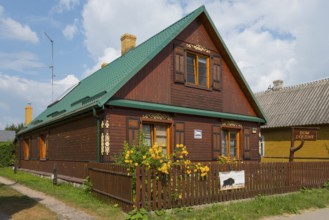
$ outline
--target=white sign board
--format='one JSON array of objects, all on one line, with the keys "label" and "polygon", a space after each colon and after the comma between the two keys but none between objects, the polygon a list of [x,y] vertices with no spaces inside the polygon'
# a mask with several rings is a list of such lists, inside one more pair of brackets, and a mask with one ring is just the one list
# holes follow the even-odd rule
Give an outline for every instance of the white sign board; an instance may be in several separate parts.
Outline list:
[{"label": "white sign board", "polygon": [[202,139],[202,130],[195,129],[194,132],[194,139]]},{"label": "white sign board", "polygon": [[233,189],[244,188],[245,186],[245,171],[243,170],[241,171],[237,171],[223,172],[219,172],[220,186],[220,190],[228,190]]}]

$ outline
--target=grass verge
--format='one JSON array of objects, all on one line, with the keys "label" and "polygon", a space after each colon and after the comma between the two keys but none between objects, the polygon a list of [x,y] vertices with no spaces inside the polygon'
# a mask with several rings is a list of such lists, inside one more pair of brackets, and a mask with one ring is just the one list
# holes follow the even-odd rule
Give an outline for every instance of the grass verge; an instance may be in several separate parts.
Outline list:
[{"label": "grass verge", "polygon": [[[273,196],[258,196],[250,200],[209,205],[197,207],[193,207],[173,209],[168,211],[160,210],[153,213],[146,213],[146,216],[150,219],[190,219],[188,220],[201,219],[238,220],[259,219],[270,216],[280,215],[286,213],[290,213],[295,214],[304,209],[317,208],[323,208],[329,206],[329,182],[326,188],[318,189],[303,189],[299,192],[290,194]],[[76,188],[69,184],[62,184],[58,186],[53,186],[51,180],[41,178],[25,172],[19,172],[15,175],[10,168],[0,168],[0,175],[24,185],[36,190],[41,191],[58,199],[72,206],[83,210],[92,215],[102,219],[125,219],[127,216],[120,209],[115,207],[107,202],[102,201],[98,199],[90,193],[86,193],[80,188]]]},{"label": "grass verge", "polygon": [[55,220],[57,219],[57,215],[32,199],[19,193],[7,186],[0,184],[0,211],[5,214],[9,218],[15,220],[39,219]]},{"label": "grass verge", "polygon": [[41,178],[26,172],[18,171],[17,174],[14,174],[11,168],[0,168],[0,175],[9,179],[16,182],[36,190],[43,192],[56,198],[66,203],[71,206],[82,210],[89,214],[98,218],[99,219],[125,219],[125,215],[120,208],[114,207],[114,205],[110,205],[109,202],[103,201],[97,198],[91,193],[85,193],[82,188],[73,187],[71,184],[63,183],[56,186],[53,185],[51,180],[46,178]]},{"label": "grass verge", "polygon": [[299,192],[284,195],[270,196],[262,196],[260,195],[250,200],[235,202],[230,202],[223,204],[216,204],[208,206],[193,208],[184,208],[174,209],[168,212],[160,211],[154,212],[154,214],[150,215],[150,219],[187,219],[191,220],[198,219],[240,220],[253,220],[271,216],[281,215],[285,213],[294,214],[298,214],[302,210],[313,208],[321,208],[328,207],[329,203],[329,188],[324,188],[320,189],[304,189]]}]

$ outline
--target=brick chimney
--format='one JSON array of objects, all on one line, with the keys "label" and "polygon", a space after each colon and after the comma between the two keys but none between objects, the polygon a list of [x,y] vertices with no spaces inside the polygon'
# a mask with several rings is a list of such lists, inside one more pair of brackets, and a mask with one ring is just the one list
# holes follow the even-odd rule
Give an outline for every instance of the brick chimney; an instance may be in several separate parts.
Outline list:
[{"label": "brick chimney", "polygon": [[26,107],[25,108],[25,126],[26,126],[31,123],[32,119],[32,108],[31,103],[28,103]]},{"label": "brick chimney", "polygon": [[283,85],[283,81],[281,80],[277,80],[273,81],[273,91],[278,91],[282,89]]},{"label": "brick chimney", "polygon": [[123,55],[131,49],[135,47],[136,47],[136,37],[135,35],[131,35],[131,34],[126,33],[121,36],[121,55]]}]

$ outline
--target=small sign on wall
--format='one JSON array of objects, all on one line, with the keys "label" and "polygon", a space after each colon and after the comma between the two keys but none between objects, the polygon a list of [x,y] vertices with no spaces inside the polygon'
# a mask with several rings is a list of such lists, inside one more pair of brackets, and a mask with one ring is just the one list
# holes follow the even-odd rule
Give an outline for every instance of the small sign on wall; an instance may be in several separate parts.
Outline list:
[{"label": "small sign on wall", "polygon": [[196,129],[194,131],[194,139],[202,139],[202,130]]}]

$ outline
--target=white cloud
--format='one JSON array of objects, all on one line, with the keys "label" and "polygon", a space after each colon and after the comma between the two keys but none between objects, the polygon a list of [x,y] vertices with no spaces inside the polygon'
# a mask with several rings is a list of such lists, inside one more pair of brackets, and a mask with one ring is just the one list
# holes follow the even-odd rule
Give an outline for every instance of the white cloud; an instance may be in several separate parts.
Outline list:
[{"label": "white cloud", "polygon": [[15,52],[1,52],[0,50],[0,64],[1,68],[4,68],[17,71],[21,71],[35,68],[46,67],[40,62],[39,58],[36,54],[29,52],[25,51]]},{"label": "white cloud", "polygon": [[72,40],[76,34],[78,30],[78,19],[75,19],[73,23],[74,24],[66,25],[66,26],[62,32],[65,37],[70,40]]},{"label": "white cloud", "polygon": [[88,1],[83,8],[83,26],[85,37],[85,44],[93,59],[97,62],[99,57],[104,56],[104,52],[108,47],[116,50],[120,50],[120,38],[122,34],[129,33],[137,35],[137,43],[145,41],[145,40],[163,29],[183,16],[183,12],[179,2],[169,2],[164,0],[152,1],[154,0],[136,1],[122,0],[120,1],[100,0],[98,1]]},{"label": "white cloud", "polygon": [[[23,25],[16,21],[10,18],[6,17],[2,17],[0,13],[0,38],[6,39],[10,39],[24,41],[35,43],[39,42],[39,39],[36,33],[32,31],[30,27],[27,25]],[[0,10],[1,13],[1,10],[3,11],[3,8]]]},{"label": "white cloud", "polygon": [[61,13],[65,11],[70,11],[80,4],[80,0],[59,0],[58,6],[57,4],[56,6],[52,8],[52,11],[59,13]]},{"label": "white cloud", "polygon": [[[42,82],[26,79],[24,78],[0,73],[0,91],[1,101],[0,106],[2,114],[0,116],[0,122],[1,120],[0,129],[1,129],[7,124],[15,123],[19,123],[24,121],[24,108],[27,103],[32,103],[33,109],[33,113],[34,117],[41,113],[51,102],[51,82]],[[70,75],[60,80],[54,81],[54,96],[57,97],[74,84],[75,84],[79,81],[74,75]]]},{"label": "white cloud", "polygon": [[179,19],[185,14],[191,12],[201,5],[205,5],[213,21],[245,77],[254,91],[266,90],[273,80],[282,79],[285,85],[290,85],[328,77],[329,61],[327,54],[329,47],[329,29],[325,28],[329,15],[326,10],[329,6],[329,2],[317,0],[312,1],[304,0],[293,0],[286,4],[279,4],[275,1],[268,0],[262,1],[255,0],[239,1],[192,0],[177,2],[168,0],[154,1],[149,0],[141,1],[131,1],[127,0],[119,1],[102,0],[98,1],[88,1],[83,8],[83,25],[85,37],[85,45],[96,65],[86,71],[85,75],[98,69],[109,50],[120,51],[120,36],[126,32],[137,35],[137,43],[142,42]]},{"label": "white cloud", "polygon": [[121,50],[116,50],[112,48],[106,48],[104,51],[104,55],[101,57],[99,57],[96,63],[93,67],[86,69],[83,75],[83,77],[85,77],[93,73],[99,69],[100,69],[102,64],[107,64],[111,62],[117,58],[121,55]]}]

